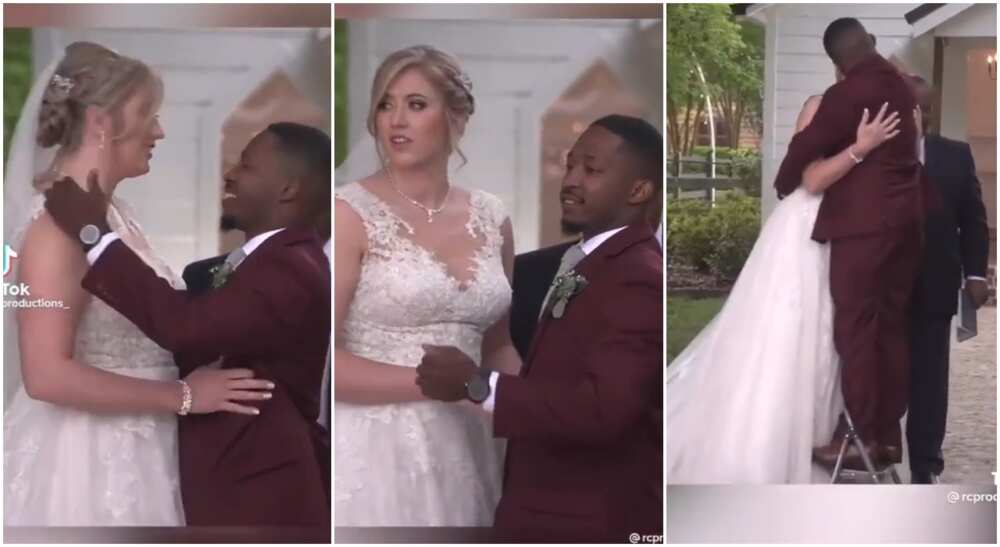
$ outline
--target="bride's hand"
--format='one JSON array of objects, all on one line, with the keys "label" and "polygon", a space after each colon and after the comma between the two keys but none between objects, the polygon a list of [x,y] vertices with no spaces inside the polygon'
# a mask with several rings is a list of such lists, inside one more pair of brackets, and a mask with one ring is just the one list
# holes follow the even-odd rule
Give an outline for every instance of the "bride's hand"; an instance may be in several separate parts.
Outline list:
[{"label": "bride's hand", "polygon": [[240,404],[236,401],[263,401],[271,398],[274,385],[271,381],[253,379],[254,371],[245,368],[221,369],[209,365],[200,367],[189,374],[184,380],[190,387],[192,394],[192,405],[189,413],[204,414],[216,412],[228,412],[249,415],[258,415],[260,410],[252,406]]},{"label": "bride's hand", "polygon": [[855,153],[865,156],[884,142],[897,136],[900,131],[897,127],[900,121],[898,112],[893,112],[887,116],[888,102],[885,102],[875,117],[869,120],[869,110],[865,109],[857,129],[855,146]]}]

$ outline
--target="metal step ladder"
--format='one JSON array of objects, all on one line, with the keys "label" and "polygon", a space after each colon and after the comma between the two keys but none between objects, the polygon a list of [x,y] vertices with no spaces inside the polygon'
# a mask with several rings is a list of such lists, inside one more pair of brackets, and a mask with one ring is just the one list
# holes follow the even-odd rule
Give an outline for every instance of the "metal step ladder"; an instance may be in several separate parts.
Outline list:
[{"label": "metal step ladder", "polygon": [[[893,463],[881,467],[877,467],[854,426],[852,419],[845,407],[843,413],[847,427],[843,436],[837,459],[832,473],[831,484],[846,483],[901,484],[902,482]],[[844,458],[851,443],[853,443],[860,453],[865,469],[861,470],[844,467]]]}]

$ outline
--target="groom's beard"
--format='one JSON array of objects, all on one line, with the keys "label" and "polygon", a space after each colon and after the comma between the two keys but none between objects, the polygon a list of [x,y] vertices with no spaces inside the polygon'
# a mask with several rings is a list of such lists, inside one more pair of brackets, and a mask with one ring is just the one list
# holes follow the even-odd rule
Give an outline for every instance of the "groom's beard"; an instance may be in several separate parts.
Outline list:
[{"label": "groom's beard", "polygon": [[565,220],[560,220],[563,236],[576,236],[584,231],[584,227],[578,224],[570,222]]},{"label": "groom's beard", "polygon": [[224,232],[232,231],[238,229],[236,221],[233,217],[227,215],[223,215],[220,220],[220,230]]}]

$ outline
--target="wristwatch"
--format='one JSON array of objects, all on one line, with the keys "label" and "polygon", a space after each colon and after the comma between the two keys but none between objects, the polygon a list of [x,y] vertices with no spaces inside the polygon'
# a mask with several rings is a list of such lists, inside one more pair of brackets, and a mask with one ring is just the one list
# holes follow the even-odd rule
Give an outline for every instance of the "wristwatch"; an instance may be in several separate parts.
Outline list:
[{"label": "wristwatch", "polygon": [[488,378],[489,376],[489,371],[485,369],[479,369],[465,385],[467,398],[474,403],[480,404],[487,400],[491,393],[491,389]]},{"label": "wristwatch", "polygon": [[91,250],[100,240],[103,235],[102,231],[95,224],[87,224],[79,231],[79,237],[84,246],[85,252]]}]

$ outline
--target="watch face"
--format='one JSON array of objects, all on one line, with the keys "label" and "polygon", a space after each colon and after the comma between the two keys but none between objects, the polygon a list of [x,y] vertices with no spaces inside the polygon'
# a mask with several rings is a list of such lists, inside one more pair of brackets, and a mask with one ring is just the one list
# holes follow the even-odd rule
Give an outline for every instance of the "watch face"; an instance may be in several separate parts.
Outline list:
[{"label": "watch face", "polygon": [[80,234],[80,238],[82,242],[88,245],[92,245],[98,242],[101,236],[100,230],[94,224],[88,224],[81,229]]},{"label": "watch face", "polygon": [[468,383],[466,387],[467,395],[469,399],[476,403],[482,403],[490,396],[490,387],[488,381],[476,374]]}]

